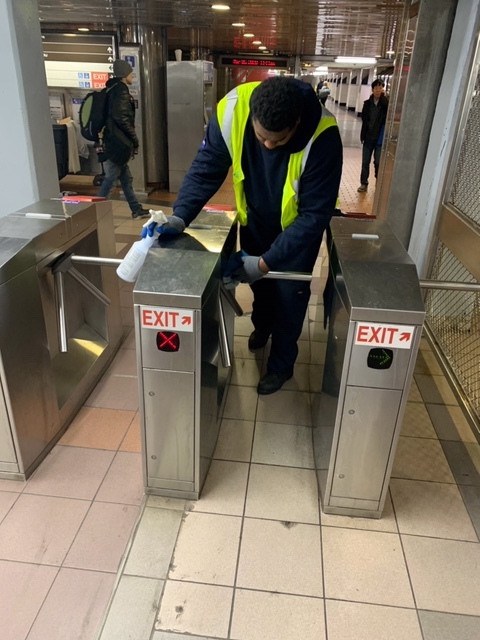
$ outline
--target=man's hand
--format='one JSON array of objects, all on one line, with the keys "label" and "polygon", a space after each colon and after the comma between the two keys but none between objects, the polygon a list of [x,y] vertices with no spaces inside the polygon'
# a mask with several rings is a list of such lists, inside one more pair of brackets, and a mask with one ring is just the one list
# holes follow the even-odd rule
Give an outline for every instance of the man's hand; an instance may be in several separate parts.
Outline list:
[{"label": "man's hand", "polygon": [[173,215],[169,216],[167,222],[159,226],[158,230],[160,234],[165,235],[176,235],[182,233],[185,229],[185,223],[183,219],[177,216]]},{"label": "man's hand", "polygon": [[223,280],[227,289],[234,289],[240,282],[250,284],[262,278],[269,271],[268,267],[261,257],[248,255],[243,251],[239,251],[230,259],[225,272]]}]

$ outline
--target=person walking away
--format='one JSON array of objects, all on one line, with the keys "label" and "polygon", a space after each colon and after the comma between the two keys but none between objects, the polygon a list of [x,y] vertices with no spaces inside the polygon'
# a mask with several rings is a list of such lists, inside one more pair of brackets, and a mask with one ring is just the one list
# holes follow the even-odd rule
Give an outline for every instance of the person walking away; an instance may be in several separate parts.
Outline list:
[{"label": "person walking away", "polygon": [[149,210],[143,208],[136,198],[132,185],[133,179],[129,167],[129,161],[138,154],[139,143],[135,128],[135,103],[127,87],[132,84],[133,70],[131,66],[126,60],[119,59],[114,61],[113,68],[114,77],[106,82],[107,94],[107,108],[106,122],[103,134],[103,143],[107,159],[105,163],[105,176],[100,189],[98,195],[107,198],[116,181],[120,181],[125,197],[134,219],[150,216]]},{"label": "person walking away", "polygon": [[377,178],[386,119],[388,107],[388,99],[384,94],[384,85],[382,81],[378,79],[372,82],[372,94],[369,99],[364,102],[362,113],[362,125],[360,137],[363,146],[362,151],[362,163],[360,181],[360,185],[357,190],[359,192],[367,192],[371,158],[373,154],[374,162],[375,178]]},{"label": "person walking away", "polygon": [[342,165],[342,143],[335,118],[321,107],[314,89],[308,84],[292,78],[280,77],[239,85],[220,101],[216,115],[211,118],[201,147],[184,179],[168,223],[163,225],[162,233],[179,233],[192,222],[207,202],[219,189],[232,167],[241,248],[228,265],[230,283],[249,283],[254,296],[252,318],[254,329],[247,342],[250,350],[263,348],[271,336],[271,347],[266,373],[258,383],[257,392],[264,395],[277,392],[292,375],[298,352],[297,342],[300,336],[310,296],[310,282],[262,279],[269,271],[313,272],[323,235],[333,214],[340,184]]},{"label": "person walking away", "polygon": [[322,105],[324,106],[326,105],[326,101],[328,97],[330,94],[330,90],[327,84],[325,82],[318,93],[318,97]]}]

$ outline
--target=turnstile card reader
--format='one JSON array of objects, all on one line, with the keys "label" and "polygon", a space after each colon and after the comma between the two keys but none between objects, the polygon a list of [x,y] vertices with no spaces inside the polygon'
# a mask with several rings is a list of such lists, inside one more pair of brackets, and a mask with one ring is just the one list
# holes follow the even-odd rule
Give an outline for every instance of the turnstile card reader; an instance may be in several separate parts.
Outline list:
[{"label": "turnstile card reader", "polygon": [[232,355],[234,310],[225,300],[220,287],[222,263],[235,251],[236,227],[232,225],[234,216],[201,213],[197,218],[198,226],[175,238],[165,239],[149,252],[134,289],[134,305],[145,486],[147,493],[192,499],[198,498],[208,470],[216,443],[230,371],[221,354]]},{"label": "turnstile card reader", "polygon": [[368,222],[333,218],[331,225],[332,237],[329,242],[330,270],[325,299],[329,307],[329,325],[322,391],[313,401],[314,449],[317,475],[324,513],[377,518],[381,517],[421,336],[424,317],[424,308],[415,265],[384,220]]}]

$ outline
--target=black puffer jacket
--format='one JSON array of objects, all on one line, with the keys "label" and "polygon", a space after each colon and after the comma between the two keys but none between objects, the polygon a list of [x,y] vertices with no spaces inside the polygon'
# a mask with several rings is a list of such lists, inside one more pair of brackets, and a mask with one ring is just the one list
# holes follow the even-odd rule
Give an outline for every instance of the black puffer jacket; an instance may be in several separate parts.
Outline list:
[{"label": "black puffer jacket", "polygon": [[139,144],[134,125],[135,117],[135,103],[129,92],[127,85],[118,78],[111,78],[106,85],[108,91],[106,124],[103,139],[105,147],[106,155],[114,164],[122,165],[126,164],[132,156],[134,149],[138,148]]},{"label": "black puffer jacket", "polygon": [[381,96],[376,106],[372,95],[368,100],[364,101],[362,112],[362,125],[360,137],[362,144],[363,142],[372,143],[377,143],[382,127],[385,125],[388,108],[388,98]]}]

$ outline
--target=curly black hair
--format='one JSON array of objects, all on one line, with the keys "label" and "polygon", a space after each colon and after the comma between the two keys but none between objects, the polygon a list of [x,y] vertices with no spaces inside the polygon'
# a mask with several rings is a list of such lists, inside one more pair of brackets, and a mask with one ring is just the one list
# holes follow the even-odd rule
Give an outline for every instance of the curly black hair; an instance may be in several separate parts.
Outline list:
[{"label": "curly black hair", "polygon": [[302,112],[303,96],[302,90],[293,79],[288,77],[276,76],[264,81],[253,90],[250,100],[250,109],[252,118],[258,121],[267,131],[276,132],[294,128]]}]

